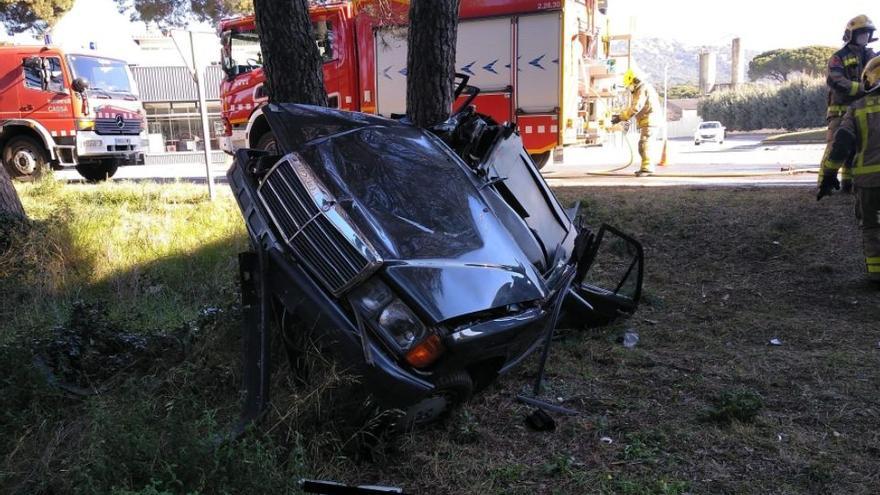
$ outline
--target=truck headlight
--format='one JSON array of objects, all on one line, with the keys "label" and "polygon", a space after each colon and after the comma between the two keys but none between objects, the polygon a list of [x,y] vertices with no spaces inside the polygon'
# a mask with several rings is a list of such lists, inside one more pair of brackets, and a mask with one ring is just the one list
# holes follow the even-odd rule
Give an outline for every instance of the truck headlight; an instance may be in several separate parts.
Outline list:
[{"label": "truck headlight", "polygon": [[352,294],[352,301],[367,318],[379,332],[386,341],[401,352],[406,352],[426,337],[428,330],[424,324],[406,304],[393,294],[390,288],[379,280],[371,280],[358,287]]},{"label": "truck headlight", "polygon": [[78,118],[76,121],[78,130],[83,131],[94,130],[95,126],[95,120],[91,118]]}]

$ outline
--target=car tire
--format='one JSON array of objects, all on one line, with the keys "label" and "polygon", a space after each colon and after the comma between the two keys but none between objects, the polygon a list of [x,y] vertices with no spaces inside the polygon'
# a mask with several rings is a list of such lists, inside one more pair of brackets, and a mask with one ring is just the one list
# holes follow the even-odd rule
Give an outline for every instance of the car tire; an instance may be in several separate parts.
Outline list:
[{"label": "car tire", "polygon": [[695,141],[694,144],[696,146],[698,146],[702,143],[699,141]]},{"label": "car tire", "polygon": [[104,181],[114,176],[118,169],[119,162],[113,159],[90,162],[79,163],[76,167],[77,172],[88,182],[95,183]]},{"label": "car tire", "polygon": [[431,395],[408,407],[398,423],[398,428],[404,430],[411,430],[437,421],[447,415],[452,409],[470,398],[474,390],[474,384],[472,379],[466,371],[458,371],[439,378],[435,383],[435,388]]},{"label": "car tire", "polygon": [[538,170],[540,170],[544,167],[549,163],[552,156],[552,151],[546,151],[546,152],[534,154],[530,154],[532,160],[535,164]]},{"label": "car tire", "polygon": [[2,161],[10,177],[22,181],[31,181],[40,179],[49,168],[49,161],[44,146],[36,140],[28,136],[16,136],[9,140],[2,152]]},{"label": "car tire", "polygon": [[267,132],[261,136],[256,145],[256,149],[266,151],[273,154],[277,154],[278,152],[277,142],[273,133],[271,132]]}]

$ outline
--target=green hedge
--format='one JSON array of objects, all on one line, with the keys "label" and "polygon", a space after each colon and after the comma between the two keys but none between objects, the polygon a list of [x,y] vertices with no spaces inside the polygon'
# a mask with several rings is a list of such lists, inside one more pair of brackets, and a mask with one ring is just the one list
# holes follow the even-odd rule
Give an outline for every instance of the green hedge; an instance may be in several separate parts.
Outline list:
[{"label": "green hedge", "polygon": [[825,121],[827,90],[824,80],[804,78],[792,81],[780,86],[750,86],[734,91],[720,91],[702,99],[699,103],[699,114],[705,120],[718,120],[730,130],[786,129],[793,130],[825,126]]}]

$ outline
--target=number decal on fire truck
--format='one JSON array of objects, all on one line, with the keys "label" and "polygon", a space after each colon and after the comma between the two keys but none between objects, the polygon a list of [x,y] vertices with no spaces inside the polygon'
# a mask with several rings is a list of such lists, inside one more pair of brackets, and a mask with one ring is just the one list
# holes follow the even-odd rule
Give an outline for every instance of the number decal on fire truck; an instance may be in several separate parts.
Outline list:
[{"label": "number decal on fire truck", "polygon": [[548,1],[546,2],[538,2],[537,7],[538,10],[557,9],[561,8],[561,1]]}]

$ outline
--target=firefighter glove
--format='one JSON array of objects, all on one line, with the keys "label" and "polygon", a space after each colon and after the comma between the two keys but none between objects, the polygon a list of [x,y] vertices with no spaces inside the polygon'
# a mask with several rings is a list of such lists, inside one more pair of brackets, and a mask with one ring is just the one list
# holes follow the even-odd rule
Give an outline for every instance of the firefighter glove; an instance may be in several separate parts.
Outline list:
[{"label": "firefighter glove", "polygon": [[819,189],[817,196],[817,201],[822,199],[824,196],[828,196],[832,194],[832,189],[836,190],[840,190],[840,183],[837,178],[836,173],[825,174],[820,184]]},{"label": "firefighter glove", "polygon": [[621,116],[616,114],[611,117],[611,124],[613,125],[617,124],[621,122]]}]

